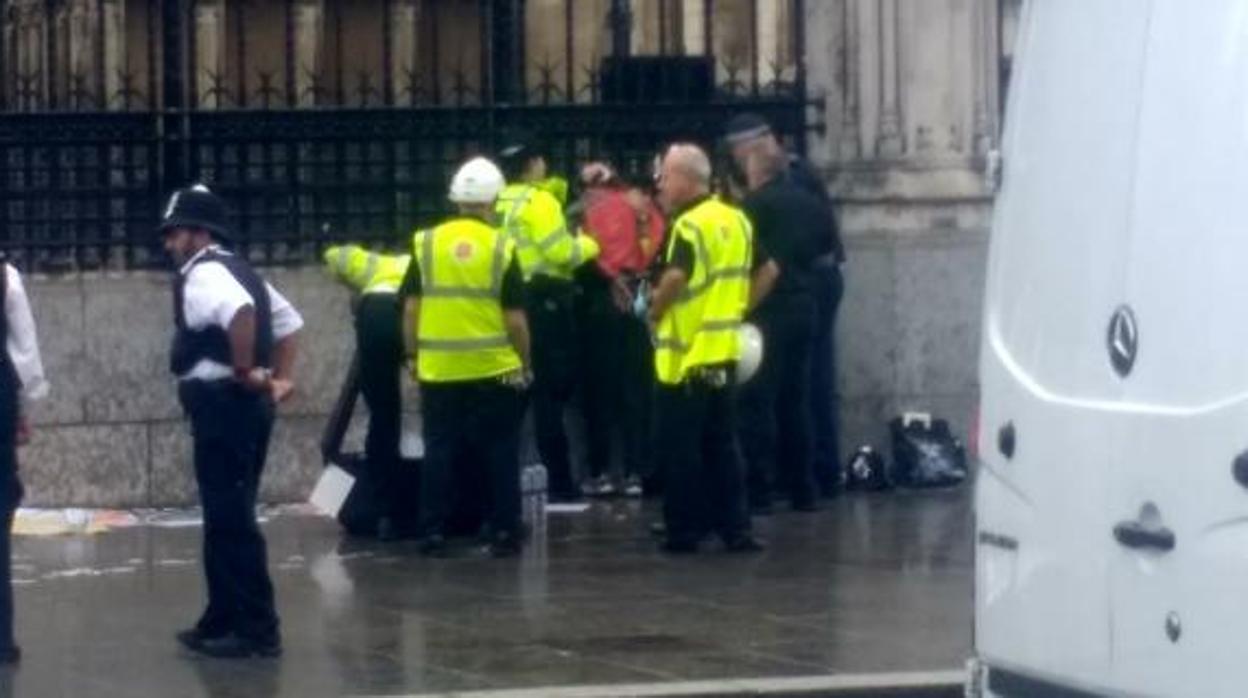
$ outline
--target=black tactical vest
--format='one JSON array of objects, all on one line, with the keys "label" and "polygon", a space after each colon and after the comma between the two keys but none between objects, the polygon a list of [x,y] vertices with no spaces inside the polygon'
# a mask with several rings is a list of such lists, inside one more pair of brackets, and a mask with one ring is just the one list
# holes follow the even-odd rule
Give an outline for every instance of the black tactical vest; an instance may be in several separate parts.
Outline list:
[{"label": "black tactical vest", "polygon": [[170,368],[175,375],[183,375],[189,371],[201,360],[210,360],[229,366],[233,364],[227,328],[213,326],[198,330],[187,328],[184,309],[184,294],[186,279],[193,267],[208,262],[219,262],[232,275],[252,298],[256,321],[255,366],[271,369],[274,342],[270,301],[265,282],[245,261],[234,255],[211,251],[199,257],[184,273],[179,275],[174,285],[174,314],[176,331],[172,346]]}]

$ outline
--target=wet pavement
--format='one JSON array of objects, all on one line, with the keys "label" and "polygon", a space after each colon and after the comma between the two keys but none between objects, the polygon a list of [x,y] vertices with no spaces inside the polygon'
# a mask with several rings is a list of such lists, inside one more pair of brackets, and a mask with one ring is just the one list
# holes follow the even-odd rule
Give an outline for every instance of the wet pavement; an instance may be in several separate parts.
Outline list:
[{"label": "wet pavement", "polygon": [[632,502],[597,503],[589,513],[550,516],[544,543],[515,560],[491,560],[469,550],[450,560],[422,560],[409,542],[385,544],[342,538],[334,521],[310,516],[279,516],[266,525],[284,632],[285,656],[279,660],[222,661],[191,658],[176,647],[171,635],[191,622],[202,604],[197,528],[134,528],[90,536],[19,539],[16,545],[18,637],[26,655],[20,668],[0,671],[2,695],[89,698],[109,696],[200,696],[254,698],[413,694],[483,689],[955,669],[969,655],[971,624],[971,518],[968,491],[852,496],[833,501],[816,514],[782,513],[756,520],[758,533],[769,545],[763,555],[741,556],[709,551],[693,558],[658,554],[647,530],[655,509]]}]

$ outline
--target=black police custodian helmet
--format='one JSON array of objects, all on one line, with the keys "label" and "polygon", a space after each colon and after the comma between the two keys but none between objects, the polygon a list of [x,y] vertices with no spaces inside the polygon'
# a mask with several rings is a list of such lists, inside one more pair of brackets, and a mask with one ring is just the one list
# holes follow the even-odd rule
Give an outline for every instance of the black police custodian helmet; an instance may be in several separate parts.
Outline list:
[{"label": "black police custodian helmet", "polygon": [[725,124],[724,140],[730,146],[773,133],[770,124],[760,115],[753,113],[743,113],[735,116]]},{"label": "black police custodian helmet", "polygon": [[495,159],[509,181],[518,177],[533,158],[543,155],[540,142],[533,134],[523,130],[509,130],[503,136]]},{"label": "black police custodian helmet", "polygon": [[162,236],[171,230],[178,228],[206,229],[219,243],[228,244],[232,242],[233,232],[229,222],[228,210],[224,200],[212,192],[204,184],[197,184],[173,193],[164,207],[157,233]]}]

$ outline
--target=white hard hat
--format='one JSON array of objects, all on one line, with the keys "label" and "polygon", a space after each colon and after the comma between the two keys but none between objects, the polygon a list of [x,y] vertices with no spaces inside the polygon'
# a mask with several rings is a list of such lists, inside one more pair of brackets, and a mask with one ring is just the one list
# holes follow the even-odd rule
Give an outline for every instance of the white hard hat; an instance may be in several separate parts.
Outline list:
[{"label": "white hard hat", "polygon": [[748,382],[757,372],[763,358],[764,348],[764,342],[762,334],[755,325],[748,323],[741,323],[739,330],[739,338],[741,349],[741,354],[736,366],[736,383],[741,384]]},{"label": "white hard hat", "polygon": [[450,201],[457,203],[493,204],[505,185],[503,174],[494,163],[483,157],[476,157],[463,164],[452,179],[449,194]]}]

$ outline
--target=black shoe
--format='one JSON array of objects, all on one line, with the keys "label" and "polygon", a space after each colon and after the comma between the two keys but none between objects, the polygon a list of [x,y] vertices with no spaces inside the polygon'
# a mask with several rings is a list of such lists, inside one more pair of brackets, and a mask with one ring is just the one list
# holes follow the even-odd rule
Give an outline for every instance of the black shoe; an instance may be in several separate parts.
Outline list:
[{"label": "black shoe", "polygon": [[273,639],[263,640],[241,636],[236,633],[231,633],[223,636],[208,638],[200,638],[195,646],[190,648],[197,653],[214,658],[231,659],[238,659],[255,657],[268,658],[279,657],[282,653],[282,648],[279,640]]},{"label": "black shoe", "polygon": [[521,553],[522,547],[519,536],[507,534],[495,537],[488,547],[488,551],[491,557],[496,558],[504,558],[517,556]]},{"label": "black shoe", "polygon": [[16,645],[11,645],[0,649],[0,666],[7,665],[13,665],[19,663],[22,656],[22,652],[20,647]]},{"label": "black shoe", "polygon": [[762,502],[760,503],[755,503],[750,505],[750,514],[756,516],[770,516],[773,512],[773,508],[770,502]]},{"label": "black shoe", "polygon": [[732,553],[755,553],[762,552],[766,549],[758,540],[749,535],[743,535],[729,539],[725,543],[725,551]]},{"label": "black shoe", "polygon": [[397,527],[394,522],[390,517],[382,517],[378,519],[376,534],[377,539],[382,542],[392,542],[399,538]]},{"label": "black shoe", "polygon": [[818,506],[816,500],[810,499],[812,500],[800,500],[792,502],[792,509],[797,512],[806,513],[810,513],[818,511]]},{"label": "black shoe", "polygon": [[175,636],[179,644],[188,649],[196,651],[198,647],[204,640],[223,637],[228,634],[228,631],[206,631],[197,626],[178,632]]},{"label": "black shoe", "polygon": [[175,636],[179,644],[189,650],[198,651],[203,638],[200,632],[197,628],[192,628],[187,630],[179,631]]},{"label": "black shoe", "polygon": [[555,504],[576,504],[584,501],[584,497],[580,492],[574,491],[550,491],[548,494],[548,503]]},{"label": "black shoe", "polygon": [[667,530],[665,522],[657,521],[649,524],[649,532],[652,537],[659,538],[664,538]]},{"label": "black shoe", "polygon": [[426,557],[445,557],[447,552],[447,545],[444,536],[434,534],[426,537],[420,543],[418,547],[420,554]]},{"label": "black shoe", "polygon": [[680,555],[697,554],[700,545],[695,541],[668,539],[662,544],[661,549],[663,552],[674,555]]}]

